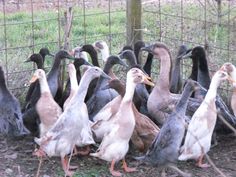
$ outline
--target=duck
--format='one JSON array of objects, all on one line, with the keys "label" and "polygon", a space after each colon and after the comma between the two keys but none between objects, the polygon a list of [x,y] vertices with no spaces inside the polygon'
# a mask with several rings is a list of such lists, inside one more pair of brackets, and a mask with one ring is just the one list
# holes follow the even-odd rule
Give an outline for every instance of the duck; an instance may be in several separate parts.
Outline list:
[{"label": "duck", "polygon": [[46,76],[45,71],[41,69],[37,69],[34,74],[31,80],[29,81],[32,83],[36,81],[37,80],[39,80],[40,90],[40,97],[37,102],[36,105],[36,110],[39,116],[40,121],[39,128],[40,137],[44,136],[47,132],[55,123],[59,117],[62,113],[62,109],[61,108],[55,101],[51,93],[48,85]]},{"label": "duck", "polygon": [[[135,148],[141,152],[146,152],[146,151],[149,147],[154,139],[158,133],[160,129],[159,128],[151,119],[144,115],[139,112],[133,104],[132,107],[135,117],[135,122],[136,122],[134,131],[131,138],[131,141]],[[98,131],[98,127],[101,122],[99,121],[107,121],[109,118],[109,116],[105,117],[109,111],[111,112],[110,117],[116,113],[123,97],[124,97],[125,93],[125,85],[118,79],[112,79],[105,87],[104,85],[103,89],[112,88],[116,90],[116,91],[120,94],[105,106],[103,108],[97,115],[95,118],[95,122],[93,126],[92,125],[92,130],[96,138],[96,132],[101,141],[104,135],[103,133]]]},{"label": "duck", "polygon": [[20,104],[17,98],[11,93],[7,87],[5,78],[3,68],[4,67],[0,66],[0,114],[0,133],[9,136],[23,136],[29,134],[29,130],[24,126],[20,106]]},{"label": "duck", "polygon": [[[208,90],[211,80],[209,72],[208,63],[205,50],[202,46],[197,46],[192,49],[188,50],[186,54],[182,57],[185,58],[189,57],[192,58],[193,65],[192,68],[192,72],[190,76],[190,78],[199,82],[201,86],[207,90]],[[200,90],[200,93],[195,93],[195,97],[205,98],[204,97],[206,93],[205,92]],[[195,70],[197,71],[194,71]]]},{"label": "duck", "polygon": [[75,57],[76,58],[82,58],[88,62],[89,61],[88,57],[87,52],[83,51],[81,51],[81,47],[79,46],[78,46],[74,48],[70,51],[69,52],[70,55]]},{"label": "duck", "polygon": [[181,143],[184,137],[185,132],[185,128],[187,124],[186,119],[186,112],[188,100],[192,93],[198,86],[197,82],[192,80],[188,80],[186,85],[185,85],[183,93],[174,110],[168,117],[161,128],[159,132],[155,138],[152,144],[145,155],[140,157],[134,158],[150,165],[156,166],[164,169],[168,167],[178,171],[182,176],[189,176],[189,175],[177,168],[175,164],[178,160]]},{"label": "duck", "polygon": [[[101,87],[106,84],[108,80],[105,78],[99,78],[93,94],[90,98],[86,103],[88,110],[90,120],[93,121],[94,116],[109,102],[119,94],[113,89],[111,89],[101,90]],[[118,56],[112,55],[109,57],[108,58],[103,70],[105,73],[111,77],[110,75],[110,74],[112,71],[112,67],[117,64],[119,64],[127,67],[127,66]],[[114,76],[112,73],[111,75]]]},{"label": "duck", "polygon": [[136,170],[136,169],[128,167],[125,160],[125,156],[128,151],[129,147],[129,141],[133,133],[135,126],[135,116],[132,107],[132,101],[134,93],[135,87],[138,83],[144,83],[153,85],[153,84],[142,71],[136,68],[132,68],[127,72],[126,89],[125,94],[119,106],[118,112],[111,118],[114,121],[110,121],[107,125],[111,128],[107,132],[103,138],[101,143],[98,149],[95,153],[90,153],[90,155],[107,161],[112,162],[109,171],[114,176],[121,176],[120,172],[114,170],[114,166],[116,162],[120,161],[122,158],[123,167],[126,172],[132,172]]},{"label": "duck", "polygon": [[[70,63],[69,65],[68,63],[68,69],[67,69],[69,74],[70,88],[69,96],[68,96],[63,105],[63,110],[65,110],[65,109],[72,98],[75,94],[76,93],[77,93],[79,87],[78,83],[79,85],[79,81],[77,79],[76,73],[76,69],[74,64]],[[79,80],[82,78],[78,78]]]},{"label": "duck", "polygon": [[75,146],[83,147],[95,143],[93,139],[89,121],[87,109],[84,100],[90,83],[94,78],[101,77],[109,77],[98,67],[90,67],[83,75],[79,84],[79,88],[66,107],[66,108],[54,125],[43,137],[39,138],[35,138],[35,142],[41,147],[37,151],[36,155],[41,156],[47,154],[49,157],[54,156],[60,156],[63,169],[66,175],[71,176],[74,174],[69,168],[67,155],[72,152]]},{"label": "duck", "polygon": [[[83,65],[93,66],[85,59],[83,58],[75,58],[74,62],[74,66],[68,65],[68,70],[69,76],[71,75],[74,70],[73,68],[72,70],[72,66],[74,68],[75,66],[75,76],[76,82],[72,83],[75,85],[76,84],[78,85],[80,81],[81,77],[81,74],[80,67]],[[66,83],[62,96],[61,100],[59,105],[62,107],[64,107],[65,101],[66,101],[68,97],[72,97],[70,96],[71,88],[71,82],[70,80],[72,79],[68,79],[66,82]]]},{"label": "duck", "polygon": [[[31,55],[25,62],[32,62],[36,63],[37,69],[44,69],[43,65],[45,64],[43,62],[44,60],[41,54],[35,53]],[[35,87],[38,83],[36,82],[32,83],[29,86],[29,88],[26,94],[25,101],[24,100],[25,104],[22,107],[22,112],[24,112],[27,108],[27,104],[30,100],[32,94]]]},{"label": "duck", "polygon": [[[54,55],[50,53],[49,49],[46,47],[44,47],[40,49],[39,53],[42,57],[43,59],[43,65],[45,60],[45,59],[47,55],[53,57],[54,57]],[[39,68],[37,69],[41,69],[43,68]]]},{"label": "duck", "polygon": [[[197,46],[192,49],[188,50],[188,51],[183,57],[183,58],[187,58],[188,57],[192,58],[193,65],[192,68],[192,72],[189,78],[191,78],[199,82],[201,86],[201,90],[200,88],[199,91],[194,93],[194,97],[203,100],[206,94],[209,87],[211,81],[207,62],[206,53],[203,47],[199,46]],[[232,115],[228,107],[223,100],[218,94],[216,97],[216,105],[218,110],[218,116],[224,117],[227,122],[233,126],[236,127],[236,116]],[[220,120],[222,119],[217,119],[216,130],[216,132],[228,132],[229,128]],[[216,139],[213,140],[216,141]]]},{"label": "duck", "polygon": [[225,80],[229,79],[229,75],[225,72],[221,70],[218,70],[214,75],[211,81],[210,86],[205,97],[203,101],[192,117],[189,123],[185,140],[183,145],[181,148],[181,152],[178,158],[178,159],[182,161],[184,160],[193,159],[197,160],[197,166],[203,168],[209,167],[209,165],[207,164],[203,164],[203,158],[206,153],[210,150],[211,144],[211,140],[214,128],[216,124],[217,114],[217,110],[215,102],[217,93],[217,89],[221,82]]},{"label": "duck", "polygon": [[[170,81],[170,76],[169,74],[171,70],[171,55],[166,45],[158,42],[153,44],[142,49],[147,51],[160,58],[161,63],[160,66],[160,74],[154,88],[153,88],[151,93],[148,99],[147,104],[148,112],[150,117],[156,124],[161,126],[165,121],[168,116],[173,110],[181,96],[181,94],[177,94],[171,93],[169,89]],[[236,126],[236,119],[229,111],[222,100],[217,96],[216,103],[217,109],[220,110],[219,114],[221,114],[231,125]],[[191,117],[201,104],[202,99],[198,98],[190,98],[188,102],[187,113],[187,117]],[[200,85],[200,92],[207,92],[207,90]]]},{"label": "duck", "polygon": [[96,66],[100,67],[98,60],[98,54],[96,50],[93,45],[89,44],[86,44],[82,46],[79,50],[79,52],[87,52],[89,55],[92,61],[92,63],[95,67]]},{"label": "duck", "polygon": [[[230,74],[230,76],[235,82],[236,78],[236,67],[231,63],[228,62],[222,65],[224,66],[221,67],[221,71],[222,70],[228,73],[229,76]],[[236,115],[236,83],[234,82],[233,81],[233,86],[231,99],[230,106],[231,104],[231,108],[233,111],[235,117]]]},{"label": "duck", "polygon": [[[145,114],[146,112],[147,114],[147,107],[146,107],[149,94],[144,84],[138,84],[135,89],[135,95],[133,100],[135,105],[138,110]],[[122,59],[126,59],[129,64],[130,68],[135,68],[135,67],[140,69],[144,72],[145,72],[142,67],[141,65],[137,64],[137,61],[134,52],[131,50],[125,50],[121,52],[120,51],[119,57]]]},{"label": "duck", "polygon": [[[23,118],[25,126],[32,132],[34,133],[37,132],[38,128],[37,128],[38,123],[37,122],[39,119],[38,115],[35,109],[35,106],[37,102],[40,97],[40,88],[38,83],[32,94],[31,98],[27,104],[26,108],[27,108],[23,114]],[[54,62],[52,67],[50,71],[48,72],[47,77],[47,81],[52,95],[55,99],[55,96],[58,90],[59,84],[60,64],[62,59],[66,58],[70,59],[74,59],[73,57],[69,55],[67,51],[63,50],[60,50],[55,56]]]},{"label": "duck", "polygon": [[105,63],[110,55],[110,51],[108,46],[106,42],[102,40],[98,40],[100,41],[95,41],[93,44],[93,45],[96,51],[97,50],[100,54],[101,52],[102,61]]},{"label": "duck", "polygon": [[178,50],[177,55],[175,59],[175,64],[172,71],[170,83],[170,92],[173,93],[181,93],[182,91],[183,84],[182,82],[182,78],[180,73],[181,67],[180,69],[181,60],[184,58],[182,58],[188,51],[188,49],[186,45],[181,45]]},{"label": "duck", "polygon": [[145,47],[145,42],[141,40],[139,40],[135,42],[134,45],[134,51],[135,57],[137,61],[137,64],[141,64],[141,61],[139,60],[140,56],[139,58],[140,49],[144,47]]}]

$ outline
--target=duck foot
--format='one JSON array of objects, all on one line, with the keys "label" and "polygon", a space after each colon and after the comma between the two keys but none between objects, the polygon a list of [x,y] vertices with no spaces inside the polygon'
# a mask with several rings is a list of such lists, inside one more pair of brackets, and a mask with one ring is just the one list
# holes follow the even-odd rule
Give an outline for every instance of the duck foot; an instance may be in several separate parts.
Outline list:
[{"label": "duck foot", "polygon": [[32,154],[38,157],[46,157],[46,153],[41,149],[40,148],[38,149],[36,148]]},{"label": "duck foot", "polygon": [[202,168],[206,168],[210,167],[210,165],[206,163],[204,164],[202,163],[204,155],[201,155],[197,161],[197,162],[196,166]]},{"label": "duck foot", "polygon": [[68,158],[66,157],[61,157],[61,161],[63,169],[65,173],[65,175],[70,177],[73,176],[74,172],[69,170],[70,169],[72,168],[69,168],[74,166],[70,166],[68,163]]},{"label": "duck foot", "polygon": [[121,167],[123,167],[125,172],[132,172],[137,171],[136,168],[132,168],[128,167],[126,162],[124,158],[122,161],[123,162],[123,166]]},{"label": "duck foot", "polygon": [[113,177],[114,176],[121,176],[121,173],[118,171],[116,171],[114,170],[115,160],[112,160],[111,165],[109,170]]}]

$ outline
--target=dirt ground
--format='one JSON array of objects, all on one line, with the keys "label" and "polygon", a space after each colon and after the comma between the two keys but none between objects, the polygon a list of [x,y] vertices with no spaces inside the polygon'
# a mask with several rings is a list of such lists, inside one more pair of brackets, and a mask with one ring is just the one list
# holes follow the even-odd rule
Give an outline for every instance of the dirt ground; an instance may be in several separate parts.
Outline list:
[{"label": "dirt ground", "polygon": [[[22,139],[15,139],[7,138],[1,135],[0,136],[0,177],[30,177],[36,175],[39,163],[38,159],[31,154],[35,148],[35,144],[33,142],[33,137],[29,136]],[[236,140],[235,136],[231,135],[220,135],[218,138],[218,145],[211,149],[211,150],[208,154],[211,159],[219,170],[223,172],[225,176],[230,177],[236,177]],[[86,156],[81,157],[72,157],[71,165],[79,165],[74,176],[93,177],[100,177],[111,176],[108,171],[109,164],[106,162],[92,157]],[[161,176],[161,170],[156,167],[153,167],[141,165],[133,159],[131,154],[127,154],[127,162],[129,166],[137,168],[137,172],[122,175],[124,176],[137,177],[141,176],[154,177]],[[45,177],[51,177],[64,176],[63,171],[60,164],[60,159],[56,157],[52,158],[45,158],[40,169],[40,176]],[[179,162],[178,167],[184,171],[192,174],[193,177],[215,177],[222,176],[212,167],[205,169],[201,169],[196,167],[194,161],[189,161],[187,162]],[[166,177],[176,177],[179,175],[177,173],[169,169],[168,168]],[[116,167],[118,169],[121,171],[121,165],[119,162]]]}]

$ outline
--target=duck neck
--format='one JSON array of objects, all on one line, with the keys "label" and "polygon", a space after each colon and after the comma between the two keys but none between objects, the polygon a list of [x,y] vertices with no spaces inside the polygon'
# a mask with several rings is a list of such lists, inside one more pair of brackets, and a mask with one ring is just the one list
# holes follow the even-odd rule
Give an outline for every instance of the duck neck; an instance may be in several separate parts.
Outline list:
[{"label": "duck neck", "polygon": [[78,85],[81,79],[81,74],[80,69],[79,67],[76,71],[76,77],[77,83]]},{"label": "duck neck", "polygon": [[115,65],[112,65],[109,61],[108,59],[107,62],[106,62],[103,70],[108,76],[111,71],[112,73],[112,67]]},{"label": "duck neck", "polygon": [[46,76],[44,77],[39,79],[40,86],[40,90],[41,94],[48,92],[50,93],[50,91],[47,81]]},{"label": "duck neck", "polygon": [[56,57],[54,61],[53,65],[50,71],[50,73],[53,72],[59,71],[60,67],[61,59],[60,57]]},{"label": "duck neck", "polygon": [[125,94],[123,98],[122,102],[132,102],[133,97],[136,85],[135,83],[128,81],[128,80],[127,78],[126,85]]},{"label": "duck neck", "polygon": [[70,78],[71,90],[78,90],[78,85],[77,78],[75,73],[70,73]]},{"label": "duck neck", "polygon": [[192,70],[191,74],[189,78],[195,81],[197,81],[198,71],[198,60],[194,59],[192,59]]},{"label": "duck neck", "polygon": [[43,63],[43,59],[41,60],[37,60],[39,61],[35,62],[37,66],[38,69],[43,69],[44,68]]},{"label": "duck neck", "polygon": [[170,84],[170,90],[172,93],[176,93],[178,89],[179,88],[175,88],[178,87],[179,82],[181,82],[180,70],[180,66],[181,60],[180,58],[176,58],[175,62],[175,66],[172,72]]},{"label": "duck neck", "polygon": [[161,64],[160,69],[160,74],[157,82],[157,86],[163,90],[169,91],[169,86],[170,80],[169,82],[170,77],[171,63],[170,55],[169,55],[167,51],[161,56],[160,57]]},{"label": "duck neck", "polygon": [[87,93],[88,88],[90,83],[94,78],[95,77],[90,76],[88,72],[85,72],[81,79],[79,84],[77,93],[76,94],[77,99],[75,100],[80,100],[84,102],[85,97]]},{"label": "duck neck", "polygon": [[127,54],[125,58],[126,58],[129,63],[131,67],[136,65],[137,64],[137,60],[133,52],[129,52],[129,54],[127,51]]},{"label": "duck neck", "polygon": [[106,62],[110,54],[109,55],[109,51],[108,47],[106,48],[104,48],[101,52],[101,54],[103,62]]},{"label": "duck neck", "polygon": [[[236,69],[234,69],[230,74],[230,75],[235,82],[236,80]],[[236,83],[233,83],[234,90],[236,90]]]},{"label": "duck neck", "polygon": [[179,101],[176,106],[176,111],[179,112],[185,113],[186,112],[188,100],[191,95],[193,91],[193,86],[191,84],[193,83],[187,83],[187,85],[185,87],[181,97]]},{"label": "duck neck", "polygon": [[220,80],[217,78],[213,76],[212,80],[211,81],[210,86],[205,97],[205,101],[207,101],[207,102],[212,100],[213,98],[214,100],[217,94],[217,89],[220,84]]},{"label": "duck neck", "polygon": [[93,46],[88,47],[90,46],[88,46],[84,51],[88,53],[89,54],[92,61],[92,63],[94,66],[98,66],[99,68],[98,55],[96,51]]},{"label": "duck neck", "polygon": [[198,77],[197,81],[205,88],[208,89],[210,85],[211,81],[209,73],[208,65],[207,60],[205,55],[204,55],[200,58],[198,58],[199,63],[198,70]]},{"label": "duck neck", "polygon": [[147,57],[147,59],[144,66],[143,67],[144,71],[150,76],[151,76],[151,68],[153,60],[153,54],[149,53]]},{"label": "duck neck", "polygon": [[2,95],[3,95],[8,92],[8,91],[5,79],[3,71],[0,69],[0,84],[1,82],[0,87],[0,98],[1,96]]}]

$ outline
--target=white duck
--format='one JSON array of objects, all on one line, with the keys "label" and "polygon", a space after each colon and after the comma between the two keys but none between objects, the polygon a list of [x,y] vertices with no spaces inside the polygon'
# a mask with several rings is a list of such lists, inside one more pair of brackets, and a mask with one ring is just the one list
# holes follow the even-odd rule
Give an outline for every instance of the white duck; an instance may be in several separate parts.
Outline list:
[{"label": "white duck", "polygon": [[74,56],[76,58],[82,58],[86,60],[88,62],[89,61],[88,57],[87,52],[83,51],[81,51],[81,47],[79,46],[74,48],[70,51],[70,55]]},{"label": "white duck", "polygon": [[65,109],[72,98],[77,92],[79,87],[78,84],[76,74],[76,70],[74,64],[70,63],[68,66],[68,70],[71,86],[70,94],[69,96],[64,103],[63,108],[64,111]]},{"label": "white duck", "polygon": [[[236,67],[231,63],[225,63],[221,68],[221,69],[229,74],[234,81],[236,81]],[[235,116],[236,116],[236,82],[233,82],[233,88],[232,92],[233,91],[231,99],[231,107]]]},{"label": "white duck", "polygon": [[63,169],[68,176],[72,176],[73,173],[69,170],[67,154],[71,153],[75,146],[75,145],[81,147],[92,144],[94,144],[94,139],[93,141],[92,133],[90,128],[87,109],[86,105],[84,101],[87,91],[89,84],[94,78],[101,76],[108,77],[100,68],[96,67],[91,67],[86,71],[81,79],[77,93],[74,95],[64,111],[55,124],[46,134],[46,135],[39,139],[35,138],[36,143],[40,146],[39,152],[45,151],[48,156],[60,156]]},{"label": "white duck", "polygon": [[180,160],[184,160],[193,159],[197,160],[197,164],[195,164],[199,167],[204,168],[210,166],[207,164],[203,164],[202,161],[205,154],[210,150],[212,134],[216,123],[217,113],[215,102],[217,93],[217,89],[220,84],[220,82],[224,80],[229,79],[229,75],[225,72],[220,70],[218,70],[214,75],[211,81],[211,83],[208,91],[203,101],[192,117],[189,124],[184,144],[181,149],[181,153],[179,157],[177,158]]},{"label": "white duck", "polygon": [[100,53],[101,53],[102,60],[105,64],[107,60],[110,55],[110,51],[108,46],[106,42],[101,40],[100,40],[95,42],[94,41],[93,45],[96,50]]},{"label": "white duck", "polygon": [[135,125],[135,117],[134,112],[132,108],[133,103],[132,101],[134,93],[135,88],[138,83],[144,83],[148,84],[153,85],[153,83],[149,81],[147,76],[138,69],[134,68],[127,73],[126,90],[125,94],[119,106],[119,110],[115,115],[110,118],[110,121],[106,121],[106,125],[111,128],[106,132],[97,152],[96,153],[92,153],[89,155],[111,162],[110,171],[112,175],[117,176],[121,176],[120,172],[114,170],[114,166],[117,161],[123,159],[123,167],[126,172],[131,172],[136,170],[133,168],[128,168],[124,158],[129,148],[129,141],[133,133]]},{"label": "white duck", "polygon": [[40,97],[36,104],[36,110],[39,116],[40,120],[41,124],[40,122],[39,129],[40,137],[44,136],[47,132],[55,123],[59,117],[62,113],[62,109],[61,108],[55,101],[53,97],[49,88],[46,76],[45,71],[41,69],[37,69],[34,74],[31,80],[29,81],[32,83],[36,81],[37,79],[39,80],[40,88]]}]

